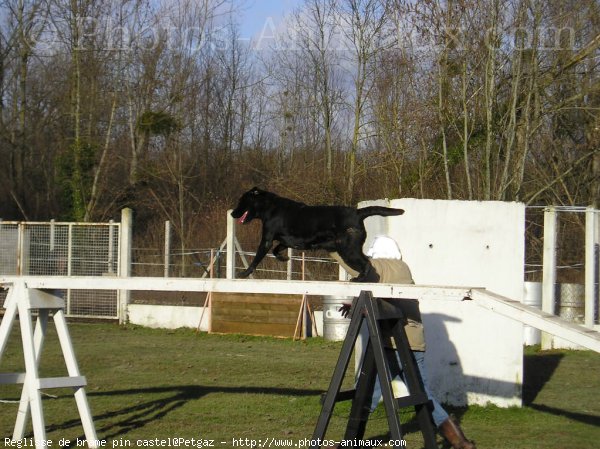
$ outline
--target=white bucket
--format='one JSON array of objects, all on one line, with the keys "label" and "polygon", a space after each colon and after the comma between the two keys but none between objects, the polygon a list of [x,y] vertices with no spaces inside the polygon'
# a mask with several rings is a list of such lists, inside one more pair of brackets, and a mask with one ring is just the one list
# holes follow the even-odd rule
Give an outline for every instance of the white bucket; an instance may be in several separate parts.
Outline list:
[{"label": "white bucket", "polygon": [[344,318],[339,310],[343,304],[351,304],[354,298],[350,297],[324,296],[323,299],[323,336],[325,340],[338,341],[343,340],[346,335],[350,321],[350,318]]},{"label": "white bucket", "polygon": [[[523,304],[542,309],[542,282],[525,282],[524,285],[525,290],[523,300]],[[524,325],[524,336],[523,343],[526,345],[535,345],[541,343],[541,332],[540,330],[530,326]]]}]

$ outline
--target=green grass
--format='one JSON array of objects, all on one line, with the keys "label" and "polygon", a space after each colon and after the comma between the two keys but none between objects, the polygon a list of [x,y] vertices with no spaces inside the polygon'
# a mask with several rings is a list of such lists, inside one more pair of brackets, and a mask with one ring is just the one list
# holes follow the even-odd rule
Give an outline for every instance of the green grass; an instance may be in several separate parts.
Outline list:
[{"label": "green grass", "polygon": [[[81,371],[88,379],[87,393],[99,438],[107,439],[107,447],[123,442],[135,444],[137,439],[190,438],[216,439],[218,447],[234,447],[232,439],[263,439],[269,437],[298,441],[311,436],[320,410],[319,397],[327,388],[341,345],[315,338],[302,343],[283,339],[197,334],[190,330],[166,331],[108,324],[89,324],[71,323],[70,328]],[[541,448],[590,449],[598,447],[600,436],[600,355],[585,351],[564,351],[542,352],[530,349],[526,352],[524,394],[527,405],[522,408],[473,407],[455,410],[468,436],[476,440],[480,449],[532,449]],[[73,441],[84,436],[70,390],[49,390],[43,401],[48,435],[56,448],[61,437]],[[42,355],[41,373],[43,377],[62,376],[66,372],[54,330],[49,325],[50,332]],[[24,370],[18,330],[16,326],[0,366],[0,373]],[[18,404],[0,402],[0,447],[11,436]],[[350,404],[337,405],[328,432],[327,438],[341,438]],[[367,437],[387,437],[387,424],[383,407],[379,407],[368,424]],[[422,440],[411,413],[406,412],[401,415],[409,448],[420,448]],[[20,395],[19,386],[0,386],[0,399],[17,401]]]}]

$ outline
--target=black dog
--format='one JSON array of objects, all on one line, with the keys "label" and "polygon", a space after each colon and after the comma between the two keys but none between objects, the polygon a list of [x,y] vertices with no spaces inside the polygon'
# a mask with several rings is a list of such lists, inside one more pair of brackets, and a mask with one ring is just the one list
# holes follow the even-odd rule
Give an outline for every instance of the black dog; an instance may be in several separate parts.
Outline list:
[{"label": "black dog", "polygon": [[251,265],[239,276],[245,278],[253,272],[271,248],[275,240],[279,242],[272,252],[279,261],[288,261],[285,251],[289,248],[300,250],[324,249],[330,252],[337,252],[348,265],[359,273],[355,281],[374,280],[369,276],[371,265],[369,260],[361,250],[366,238],[366,232],[363,220],[371,215],[390,216],[403,214],[405,210],[374,206],[357,209],[352,207],[338,206],[311,206],[279,196],[255,187],[242,195],[237,206],[230,215],[244,225],[256,218],[262,220],[262,238]]}]

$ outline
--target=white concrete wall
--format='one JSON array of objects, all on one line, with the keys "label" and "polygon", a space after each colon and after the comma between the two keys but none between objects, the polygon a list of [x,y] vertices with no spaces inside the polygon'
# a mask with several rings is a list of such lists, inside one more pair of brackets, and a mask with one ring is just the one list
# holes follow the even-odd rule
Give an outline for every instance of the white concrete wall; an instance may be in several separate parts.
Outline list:
[{"label": "white concrete wall", "polygon": [[207,331],[210,318],[210,310],[206,310],[203,316],[202,315],[203,307],[154,305],[129,304],[128,309],[130,323],[147,327],[156,328],[174,329],[184,327],[196,329],[202,316],[202,323],[199,330]]},{"label": "white concrete wall", "polygon": [[[376,204],[405,209],[405,215],[394,217],[370,217],[365,222],[368,232],[366,250],[375,236],[383,233],[395,238],[403,252],[403,258],[411,268],[416,284],[425,285],[482,287],[515,300],[522,301],[524,288],[524,205],[519,203],[399,199],[397,200],[360,203],[359,207]],[[459,303],[449,301],[421,299],[421,309],[426,330],[428,375],[430,387],[442,401],[455,405],[492,403],[502,407],[521,405],[521,387],[523,376],[523,325],[479,307],[472,300]]]}]

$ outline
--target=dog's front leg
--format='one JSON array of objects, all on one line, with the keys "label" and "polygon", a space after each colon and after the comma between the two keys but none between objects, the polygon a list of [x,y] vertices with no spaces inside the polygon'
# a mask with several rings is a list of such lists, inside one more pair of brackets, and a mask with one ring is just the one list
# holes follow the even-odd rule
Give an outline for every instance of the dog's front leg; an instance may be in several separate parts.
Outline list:
[{"label": "dog's front leg", "polygon": [[273,238],[267,238],[266,239],[264,235],[257,249],[256,254],[254,258],[248,268],[241,273],[240,272],[239,278],[246,278],[255,271],[256,268],[269,251],[273,244]]},{"label": "dog's front leg", "polygon": [[286,262],[290,259],[287,255],[288,246],[285,245],[281,243],[279,243],[273,250],[273,254],[279,261]]}]

